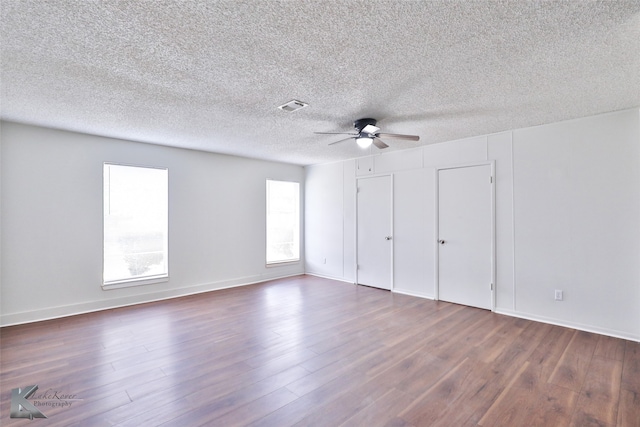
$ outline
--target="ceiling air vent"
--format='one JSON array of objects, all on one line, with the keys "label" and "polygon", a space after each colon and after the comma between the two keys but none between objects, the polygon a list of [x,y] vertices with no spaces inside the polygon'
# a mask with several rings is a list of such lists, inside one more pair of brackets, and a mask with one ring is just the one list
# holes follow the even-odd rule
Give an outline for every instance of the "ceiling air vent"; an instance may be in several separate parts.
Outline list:
[{"label": "ceiling air vent", "polygon": [[305,103],[297,100],[292,100],[278,107],[280,109],[287,112],[292,112],[308,106],[309,105]]}]

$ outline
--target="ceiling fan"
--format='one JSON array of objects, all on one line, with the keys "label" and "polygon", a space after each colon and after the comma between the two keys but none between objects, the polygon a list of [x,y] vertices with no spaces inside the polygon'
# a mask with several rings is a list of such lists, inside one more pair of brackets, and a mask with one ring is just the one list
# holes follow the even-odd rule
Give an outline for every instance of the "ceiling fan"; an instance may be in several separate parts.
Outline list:
[{"label": "ceiling fan", "polygon": [[355,139],[358,145],[363,148],[368,148],[372,144],[381,149],[390,147],[379,137],[400,139],[414,141],[418,141],[420,136],[414,135],[409,135],[385,133],[379,133],[380,128],[376,126],[377,120],[370,118],[363,118],[355,121],[354,126],[356,133],[334,132],[314,132],[317,134],[341,134],[352,135],[347,138],[330,143],[329,145],[336,144],[351,139]]}]

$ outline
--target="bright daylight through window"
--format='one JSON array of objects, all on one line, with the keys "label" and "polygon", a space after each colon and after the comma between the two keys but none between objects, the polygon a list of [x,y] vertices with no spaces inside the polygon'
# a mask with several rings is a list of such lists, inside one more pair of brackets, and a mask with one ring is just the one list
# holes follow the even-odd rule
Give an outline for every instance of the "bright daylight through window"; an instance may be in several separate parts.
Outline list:
[{"label": "bright daylight through window", "polygon": [[266,253],[267,264],[271,264],[296,261],[300,260],[300,194],[299,183],[281,181],[267,180],[267,196],[266,217],[267,227],[266,240],[267,244]]},{"label": "bright daylight through window", "polygon": [[168,276],[168,169],[126,166],[104,163],[104,242],[103,284],[104,288],[151,283],[165,280]]}]

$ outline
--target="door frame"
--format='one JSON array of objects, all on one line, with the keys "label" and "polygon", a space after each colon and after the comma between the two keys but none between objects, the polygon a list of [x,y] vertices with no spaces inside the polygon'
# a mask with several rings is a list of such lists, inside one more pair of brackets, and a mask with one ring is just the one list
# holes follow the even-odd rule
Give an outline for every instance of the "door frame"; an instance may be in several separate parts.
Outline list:
[{"label": "door frame", "polygon": [[439,233],[439,171],[443,170],[467,168],[467,167],[490,166],[491,185],[490,190],[491,228],[490,232],[491,238],[491,246],[490,253],[491,265],[490,269],[491,273],[491,278],[490,289],[491,311],[495,313],[496,305],[496,216],[495,189],[496,183],[495,160],[474,162],[442,166],[438,166],[434,169],[435,179],[435,201],[434,206],[435,206],[434,251],[435,260],[434,277],[434,300],[439,301],[439,253],[440,247],[439,242],[440,238]]},{"label": "door frame", "polygon": [[359,286],[358,267],[358,257],[359,253],[358,244],[358,220],[359,216],[358,207],[358,185],[360,180],[389,176],[390,180],[390,232],[391,236],[390,267],[390,291],[393,292],[394,288],[394,249],[395,245],[394,238],[394,190],[394,177],[393,173],[384,173],[382,174],[374,174],[356,177],[355,184],[355,213],[356,223],[354,229],[355,265],[354,264],[355,278],[355,284]]}]

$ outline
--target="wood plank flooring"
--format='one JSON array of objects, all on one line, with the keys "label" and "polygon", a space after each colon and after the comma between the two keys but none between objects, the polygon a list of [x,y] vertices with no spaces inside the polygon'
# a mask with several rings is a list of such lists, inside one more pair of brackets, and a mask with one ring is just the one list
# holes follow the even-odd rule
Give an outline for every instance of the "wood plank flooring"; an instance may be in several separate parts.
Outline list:
[{"label": "wood plank flooring", "polygon": [[[7,426],[387,426],[640,426],[640,343],[499,315],[484,310],[417,298],[309,276],[300,276],[266,283],[37,323],[0,329],[0,425]],[[30,420],[9,418],[11,389],[39,385],[38,391],[29,400],[49,418]]]}]

